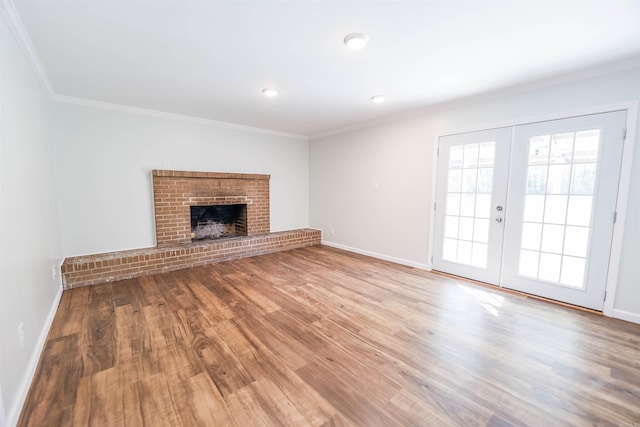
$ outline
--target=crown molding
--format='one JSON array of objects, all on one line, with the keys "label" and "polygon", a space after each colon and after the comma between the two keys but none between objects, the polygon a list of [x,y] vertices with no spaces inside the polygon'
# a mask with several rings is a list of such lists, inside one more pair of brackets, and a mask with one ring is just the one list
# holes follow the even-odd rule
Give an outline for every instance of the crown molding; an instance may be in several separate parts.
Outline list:
[{"label": "crown molding", "polygon": [[165,119],[178,120],[185,122],[219,127],[229,129],[290,138],[306,141],[310,139],[305,135],[284,132],[238,124],[172,113],[149,109],[82,98],[56,94],[52,94],[51,100],[57,102],[110,110],[124,113],[133,114]]},{"label": "crown molding", "polygon": [[51,98],[54,94],[54,92],[46,72],[32,43],[30,38],[18,13],[12,0],[0,0],[0,15],[3,17],[30,65],[44,89],[45,93]]},{"label": "crown molding", "polygon": [[499,98],[516,95],[578,81],[637,68],[640,69],[640,57],[635,57],[611,63],[541,79],[536,80],[495,90],[439,103],[407,111],[377,119],[367,121],[310,135],[309,140],[311,141],[381,125],[389,124],[403,120],[417,118],[427,114]]},{"label": "crown molding", "polygon": [[4,19],[48,97],[52,101],[105,109],[133,114],[143,115],[165,119],[180,120],[186,122],[202,124],[230,129],[276,136],[308,141],[308,136],[243,125],[171,113],[154,110],[123,105],[57,94],[53,89],[44,67],[37,53],[12,0],[0,0],[0,14]]}]

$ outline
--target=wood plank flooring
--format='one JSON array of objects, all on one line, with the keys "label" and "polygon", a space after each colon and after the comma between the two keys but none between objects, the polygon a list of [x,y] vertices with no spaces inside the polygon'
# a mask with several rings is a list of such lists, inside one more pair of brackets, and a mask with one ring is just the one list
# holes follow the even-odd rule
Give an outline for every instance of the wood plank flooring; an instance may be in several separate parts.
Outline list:
[{"label": "wood plank flooring", "polygon": [[326,247],[316,246],[187,270],[65,291],[18,426],[529,426],[640,426],[640,326],[535,300]]}]

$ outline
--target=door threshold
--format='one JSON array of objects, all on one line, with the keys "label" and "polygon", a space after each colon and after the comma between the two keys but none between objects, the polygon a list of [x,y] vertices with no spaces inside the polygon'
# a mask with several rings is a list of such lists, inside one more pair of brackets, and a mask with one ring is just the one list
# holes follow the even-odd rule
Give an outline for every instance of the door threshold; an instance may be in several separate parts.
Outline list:
[{"label": "door threshold", "polygon": [[502,287],[488,283],[475,280],[449,273],[433,270],[432,269],[431,273],[441,276],[457,280],[468,282],[472,284],[484,287],[527,298],[543,301],[575,310],[602,316],[604,316],[603,312],[596,310],[571,304],[564,302],[527,293]]}]

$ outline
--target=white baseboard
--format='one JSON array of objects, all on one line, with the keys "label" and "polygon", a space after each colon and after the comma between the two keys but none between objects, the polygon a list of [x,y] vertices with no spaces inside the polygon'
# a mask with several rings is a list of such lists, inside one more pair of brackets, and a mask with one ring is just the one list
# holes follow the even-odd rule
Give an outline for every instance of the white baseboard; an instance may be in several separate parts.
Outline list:
[{"label": "white baseboard", "polygon": [[611,317],[631,322],[635,323],[640,324],[640,314],[618,309],[613,309],[612,311],[612,315]]},{"label": "white baseboard", "polygon": [[411,261],[389,256],[369,251],[351,247],[328,241],[323,240],[320,242],[324,245],[368,256],[399,264],[417,268],[425,270],[430,271],[430,269],[426,264],[418,263]]},{"label": "white baseboard", "polygon": [[12,427],[16,425],[24,404],[35,374],[39,360],[44,348],[49,331],[51,327],[60,302],[63,291],[62,286],[60,286],[57,293],[54,298],[47,317],[40,332],[39,336],[30,358],[24,374],[22,382],[18,390],[17,398],[8,413],[7,420],[7,427]]}]

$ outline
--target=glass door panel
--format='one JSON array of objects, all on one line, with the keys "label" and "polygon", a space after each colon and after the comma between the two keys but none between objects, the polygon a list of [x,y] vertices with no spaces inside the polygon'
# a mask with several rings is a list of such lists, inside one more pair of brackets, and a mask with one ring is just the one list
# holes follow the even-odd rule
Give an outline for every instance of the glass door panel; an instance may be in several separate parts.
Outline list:
[{"label": "glass door panel", "polygon": [[609,258],[620,164],[622,156],[622,135],[626,113],[608,113],[520,126],[515,128],[512,152],[512,169],[509,194],[510,214],[507,222],[505,240],[505,252],[502,282],[504,286],[586,307],[601,309],[606,282],[607,264],[589,261]]},{"label": "glass door panel", "polygon": [[[436,212],[436,241],[434,245],[434,268],[440,270],[491,283],[499,284],[500,258],[495,256],[496,251],[501,251],[503,226],[501,222],[494,221],[494,213],[502,217],[506,195],[506,190],[509,144],[511,132],[508,128],[441,137],[439,143],[438,174]],[[502,168],[495,168],[498,163]]]}]

